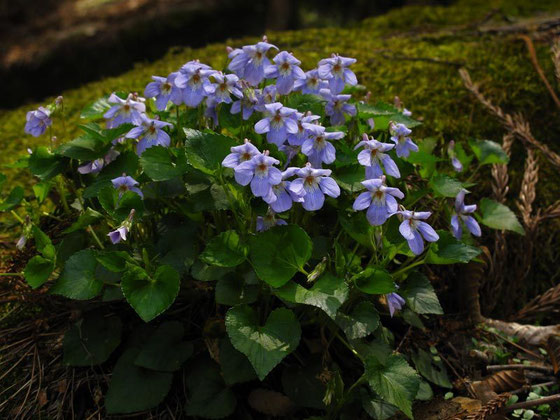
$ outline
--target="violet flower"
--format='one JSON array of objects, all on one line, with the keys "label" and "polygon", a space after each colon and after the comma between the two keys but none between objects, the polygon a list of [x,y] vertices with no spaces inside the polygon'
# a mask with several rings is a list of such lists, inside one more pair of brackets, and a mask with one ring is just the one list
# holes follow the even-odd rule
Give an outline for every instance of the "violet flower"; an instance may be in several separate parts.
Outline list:
[{"label": "violet flower", "polygon": [[363,140],[356,145],[355,149],[362,147],[364,148],[358,155],[358,160],[360,164],[366,167],[366,179],[379,178],[384,174],[380,164],[383,164],[386,174],[400,179],[400,172],[396,164],[393,160],[386,152],[393,149],[395,146],[394,144],[382,143],[376,140],[372,136],[371,140],[364,132],[363,136]]},{"label": "violet flower", "polygon": [[435,231],[429,224],[423,221],[429,218],[432,212],[417,212],[405,210],[397,211],[403,218],[403,220],[399,227],[399,231],[404,238],[406,239],[411,250],[416,255],[420,255],[424,249],[424,239],[429,242],[436,242],[439,238],[438,234]]},{"label": "violet flower", "polygon": [[50,111],[46,108],[40,107],[36,110],[27,112],[26,117],[26,123],[24,129],[25,133],[29,134],[35,137],[37,137],[45,133],[47,127],[51,125],[52,121],[50,118]]},{"label": "violet flower", "polygon": [[330,118],[331,125],[343,125],[345,122],[345,114],[351,116],[355,116],[357,111],[355,106],[346,102],[351,98],[351,95],[334,95],[327,89],[322,89],[320,93],[327,101],[325,108],[325,114],[329,116]]},{"label": "violet flower", "polygon": [[170,143],[170,136],[162,129],[165,127],[171,127],[172,124],[155,119],[150,119],[144,114],[142,114],[138,123],[134,123],[138,126],[133,128],[124,136],[127,138],[139,139],[136,149],[136,152],[139,156],[148,148],[158,145],[169,147]]},{"label": "violet flower", "polygon": [[183,65],[175,79],[175,85],[179,88],[183,90],[183,102],[190,107],[197,107],[205,97],[213,93],[214,89],[208,78],[216,72],[210,66],[201,63],[197,60],[193,60]]},{"label": "violet flower", "polygon": [[391,140],[396,144],[396,153],[398,157],[402,157],[407,158],[410,154],[411,151],[416,152],[419,150],[417,145],[413,142],[409,136],[411,134],[411,130],[401,123],[395,123],[390,126],[391,135],[392,133]]},{"label": "violet flower", "polygon": [[398,211],[398,205],[396,198],[403,199],[404,195],[399,189],[385,186],[385,178],[383,175],[381,178],[371,179],[361,182],[368,191],[361,193],[356,199],[353,205],[353,209],[357,211],[367,209],[366,216],[370,224],[374,226],[382,225],[390,216]]},{"label": "violet flower", "polygon": [[123,100],[114,93],[112,93],[108,99],[108,102],[115,104],[104,114],[104,118],[108,120],[107,125],[108,128],[115,128],[126,123],[141,124],[141,115],[145,112],[146,108],[143,102],[143,98],[139,98],[132,94],[129,94],[126,100]]},{"label": "violet flower", "polygon": [[457,195],[455,201],[455,212],[451,218],[451,229],[455,238],[460,240],[462,235],[462,227],[460,222],[463,222],[471,234],[478,237],[481,236],[481,229],[478,223],[470,214],[476,212],[477,204],[469,205],[465,205],[464,200],[467,190],[461,190]]},{"label": "violet flower", "polygon": [[267,141],[276,145],[279,146],[285,142],[289,134],[297,134],[298,128],[296,121],[291,117],[297,112],[295,109],[284,107],[281,103],[277,102],[271,104],[265,105],[266,112],[265,117],[256,123],[254,127],[256,132],[259,134],[267,133]]},{"label": "violet flower", "polygon": [[182,101],[183,90],[175,85],[175,80],[179,72],[173,72],[166,77],[152,76],[153,81],[148,84],[145,89],[144,94],[145,98],[155,98],[156,108],[160,111],[165,110],[169,101],[176,105],[180,105]]},{"label": "violet flower", "polygon": [[137,194],[143,199],[143,194],[141,190],[136,186],[140,184],[130,176],[124,174],[120,177],[118,177],[111,180],[113,187],[117,190],[119,194],[119,199],[126,191],[131,191]]},{"label": "violet flower", "polygon": [[322,168],[322,163],[329,164],[335,161],[336,157],[336,149],[328,140],[338,140],[344,137],[344,132],[327,132],[324,126],[313,124],[304,124],[309,133],[308,139],[303,142],[301,150],[308,157],[309,161],[314,168]]},{"label": "violet flower", "polygon": [[276,85],[278,94],[283,95],[289,94],[293,89],[295,81],[305,79],[305,74],[299,66],[302,63],[290,53],[286,51],[282,51],[273,58],[274,65],[269,66],[265,71],[266,77],[269,78],[276,78],[277,80]]},{"label": "violet flower", "polygon": [[250,183],[253,194],[257,197],[262,197],[264,201],[270,204],[276,200],[276,196],[272,191],[272,186],[279,184],[282,180],[282,175],[281,171],[273,166],[281,163],[276,159],[267,155],[269,151],[264,151],[264,153],[256,155],[248,161],[243,162],[235,168],[236,180],[239,184],[245,186]]},{"label": "violet flower", "polygon": [[344,57],[334,54],[333,54],[331,58],[323,59],[319,61],[318,70],[318,74],[321,79],[328,80],[330,91],[335,95],[343,91],[346,83],[352,86],[357,85],[357,79],[355,75],[348,67],[356,62],[356,59]]},{"label": "violet flower", "polygon": [[262,42],[258,42],[257,44],[245,46],[240,49],[233,50],[229,55],[231,61],[228,66],[230,70],[253,86],[257,86],[265,77],[265,69],[270,65],[270,61],[265,54],[272,48],[278,49],[277,47],[267,42],[266,36],[264,37]]},{"label": "violet flower", "polygon": [[293,192],[299,196],[303,196],[303,201],[302,206],[308,211],[320,210],[323,207],[325,199],[325,194],[335,198],[340,195],[340,188],[333,178],[330,177],[332,171],[327,169],[314,169],[309,162],[305,167],[298,169],[294,174],[299,177],[292,181],[289,188]]}]

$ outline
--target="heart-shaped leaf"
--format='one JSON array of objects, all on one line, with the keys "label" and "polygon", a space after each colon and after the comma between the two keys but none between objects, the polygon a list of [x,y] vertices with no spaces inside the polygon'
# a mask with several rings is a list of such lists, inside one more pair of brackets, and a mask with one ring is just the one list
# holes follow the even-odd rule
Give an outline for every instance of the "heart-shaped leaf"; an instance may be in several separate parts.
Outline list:
[{"label": "heart-shaped leaf", "polygon": [[89,249],[85,249],[74,254],[68,259],[60,276],[55,284],[50,290],[50,293],[62,295],[72,299],[84,300],[91,299],[99,294],[103,286],[103,282],[96,278],[95,271],[98,264],[93,250]]},{"label": "heart-shaped leaf", "polygon": [[30,259],[26,266],[24,270],[24,276],[28,284],[34,289],[39,287],[47,281],[51,274],[54,268],[54,261],[46,259],[39,255],[37,255]]},{"label": "heart-shaped leaf", "polygon": [[206,263],[212,265],[224,267],[233,267],[239,265],[246,259],[247,253],[247,247],[241,241],[237,232],[233,230],[229,230],[221,233],[210,240],[200,257],[201,260]]},{"label": "heart-shaped leaf", "polygon": [[280,287],[287,283],[305,264],[310,259],[312,248],[312,241],[304,230],[297,226],[293,225],[286,226],[276,226],[265,232],[256,235],[250,242],[250,257],[257,274],[261,279],[274,287]]},{"label": "heart-shaped leaf", "polygon": [[239,351],[247,356],[261,381],[265,378],[270,371],[298,346],[301,334],[301,328],[293,312],[285,308],[280,308],[271,312],[264,326],[259,325],[256,312],[246,304],[229,309],[226,316],[226,330],[234,347]]},{"label": "heart-shaped leaf", "polygon": [[212,175],[221,168],[221,164],[223,160],[230,152],[230,148],[237,145],[232,138],[210,131],[203,132],[186,128],[184,130],[186,138],[185,141],[185,149],[189,164],[204,173]]},{"label": "heart-shaped leaf", "polygon": [[348,288],[345,281],[327,273],[319,278],[311,288],[307,289],[300,285],[294,282],[290,282],[274,292],[280,298],[292,303],[299,303],[314,306],[320,308],[332,318],[334,319],[338,310],[348,296]]},{"label": "heart-shaped leaf", "polygon": [[186,155],[182,149],[177,149],[173,150],[162,146],[155,146],[149,148],[143,152],[140,158],[140,163],[145,173],[154,181],[162,181],[171,179],[181,175],[187,171]]},{"label": "heart-shaped leaf", "polygon": [[491,228],[501,230],[509,230],[524,235],[524,230],[513,211],[506,206],[493,200],[484,197],[480,202],[480,210],[482,214],[481,223]]},{"label": "heart-shaped leaf", "polygon": [[84,318],[75,324],[66,332],[63,342],[63,359],[65,364],[71,366],[87,366],[96,365],[105,362],[121,342],[122,322],[117,316],[106,317],[100,312],[87,313]]},{"label": "heart-shaped leaf", "polygon": [[365,337],[372,333],[379,325],[380,317],[372,302],[361,302],[352,310],[350,314],[339,312],[336,317],[336,323],[342,328],[348,339],[353,340]]},{"label": "heart-shaped leaf", "polygon": [[390,293],[396,290],[393,279],[390,273],[384,269],[379,267],[371,266],[351,278],[351,279],[362,292],[369,294],[385,294]]},{"label": "heart-shaped leaf", "polygon": [[422,274],[417,272],[412,272],[407,278],[404,286],[400,292],[405,299],[408,307],[418,314],[443,314],[443,310],[429,280]]},{"label": "heart-shaped leaf", "polygon": [[391,355],[385,359],[383,363],[371,355],[365,358],[365,376],[371,388],[387,402],[396,406],[412,419],[412,403],[418,391],[420,383],[420,377],[408,364],[402,356],[395,355]]},{"label": "heart-shaped leaf", "polygon": [[158,268],[152,279],[141,267],[128,264],[122,278],[122,290],[125,298],[143,320],[148,322],[156,317],[166,310],[174,301],[179,291],[180,285],[180,276],[172,267],[163,265]]}]

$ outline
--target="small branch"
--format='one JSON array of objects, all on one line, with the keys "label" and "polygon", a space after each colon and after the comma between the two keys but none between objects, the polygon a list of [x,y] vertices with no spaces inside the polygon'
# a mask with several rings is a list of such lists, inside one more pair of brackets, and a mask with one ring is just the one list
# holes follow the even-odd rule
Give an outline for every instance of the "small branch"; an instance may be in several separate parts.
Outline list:
[{"label": "small branch", "polygon": [[504,408],[504,412],[508,412],[516,410],[540,405],[545,404],[553,403],[559,401],[560,401],[560,394],[555,394],[550,396],[544,397],[534,400],[513,404]]},{"label": "small branch", "polygon": [[531,385],[526,385],[518,389],[511,391],[509,391],[509,393],[514,394],[519,394],[523,393],[532,389],[536,389],[536,388],[552,386],[558,383],[556,382],[558,381],[547,381],[549,382],[545,382]]},{"label": "small branch", "polygon": [[505,370],[533,370],[542,372],[547,373],[553,373],[553,369],[549,367],[545,366],[526,365],[522,364],[510,364],[508,365],[490,365],[486,368],[488,372],[495,372]]},{"label": "small branch", "polygon": [[560,100],[556,94],[554,90],[547,79],[545,74],[539,64],[534,45],[532,41],[528,36],[524,35],[520,35],[520,37],[526,44],[530,57],[532,63],[539,76],[545,85],[556,105],[560,110]]}]

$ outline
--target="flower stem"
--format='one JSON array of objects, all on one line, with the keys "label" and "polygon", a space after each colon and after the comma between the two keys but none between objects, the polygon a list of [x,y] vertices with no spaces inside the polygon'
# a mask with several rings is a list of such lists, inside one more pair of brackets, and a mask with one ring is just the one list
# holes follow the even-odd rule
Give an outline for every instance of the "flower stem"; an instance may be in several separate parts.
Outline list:
[{"label": "flower stem", "polygon": [[97,235],[91,226],[88,226],[88,230],[96,242],[100,249],[104,249],[104,247],[102,243]]},{"label": "flower stem", "polygon": [[13,216],[18,220],[18,222],[24,225],[25,223],[17,213],[13,210],[10,211]]},{"label": "flower stem", "polygon": [[404,273],[410,269],[425,263],[425,258],[423,258],[421,259],[408,265],[393,273],[392,274],[393,277],[396,277]]}]

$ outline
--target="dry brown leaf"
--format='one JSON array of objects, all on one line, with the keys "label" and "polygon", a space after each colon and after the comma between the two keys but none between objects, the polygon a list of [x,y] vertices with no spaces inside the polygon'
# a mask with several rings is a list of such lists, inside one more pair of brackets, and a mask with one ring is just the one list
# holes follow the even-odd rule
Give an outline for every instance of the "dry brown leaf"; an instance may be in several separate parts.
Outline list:
[{"label": "dry brown leaf", "polygon": [[280,417],[288,416],[293,412],[295,405],[289,398],[281,393],[274,391],[260,388],[252,390],[248,397],[249,405],[255,410],[263,414],[271,416]]},{"label": "dry brown leaf", "polygon": [[473,399],[465,397],[459,397],[461,396],[457,397],[456,397],[451,400],[452,401],[459,404],[460,405],[462,410],[466,410],[467,412],[471,412],[479,409],[483,406],[481,401],[477,399]]},{"label": "dry brown leaf", "polygon": [[483,382],[487,383],[493,391],[499,394],[505,392],[510,391],[521,388],[527,383],[524,372],[521,370],[504,370],[495,373],[488,377],[483,380]]}]

